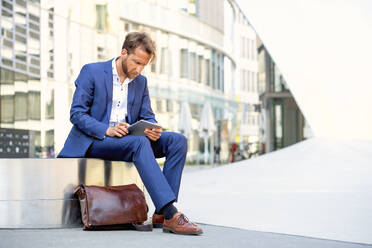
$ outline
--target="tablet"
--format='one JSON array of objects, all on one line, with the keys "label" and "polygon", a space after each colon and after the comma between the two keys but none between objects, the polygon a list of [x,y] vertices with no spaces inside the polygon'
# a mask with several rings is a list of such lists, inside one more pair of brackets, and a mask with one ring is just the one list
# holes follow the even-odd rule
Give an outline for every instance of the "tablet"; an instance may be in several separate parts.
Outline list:
[{"label": "tablet", "polygon": [[140,135],[145,136],[144,130],[146,129],[144,128],[161,128],[161,126],[156,123],[154,123],[144,120],[140,120],[133,124],[128,127],[129,134],[134,135]]}]

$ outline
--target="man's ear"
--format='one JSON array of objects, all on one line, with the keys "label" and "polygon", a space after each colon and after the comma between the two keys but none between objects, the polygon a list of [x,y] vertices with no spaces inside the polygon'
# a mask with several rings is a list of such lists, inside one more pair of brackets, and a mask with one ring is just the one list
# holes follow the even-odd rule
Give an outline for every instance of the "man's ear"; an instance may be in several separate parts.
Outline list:
[{"label": "man's ear", "polygon": [[126,49],[122,49],[121,51],[121,55],[128,55],[128,53]]}]

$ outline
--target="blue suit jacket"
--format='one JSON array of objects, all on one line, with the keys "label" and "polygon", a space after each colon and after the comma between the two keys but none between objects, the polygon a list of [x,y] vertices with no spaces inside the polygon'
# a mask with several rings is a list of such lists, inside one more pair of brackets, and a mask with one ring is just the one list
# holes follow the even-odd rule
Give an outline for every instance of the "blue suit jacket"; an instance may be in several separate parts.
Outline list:
[{"label": "blue suit jacket", "polygon": [[[112,60],[89,64],[83,66],[78,77],[75,82],[76,87],[70,112],[70,120],[73,126],[68,136],[63,148],[57,157],[84,157],[89,147],[92,143],[94,139],[104,140],[106,130],[108,129],[112,105],[113,85],[112,64]],[[127,111],[128,119],[128,123],[131,124],[141,119],[156,123],[155,116],[151,108],[150,100],[148,90],[146,77],[139,75],[128,85]]]}]

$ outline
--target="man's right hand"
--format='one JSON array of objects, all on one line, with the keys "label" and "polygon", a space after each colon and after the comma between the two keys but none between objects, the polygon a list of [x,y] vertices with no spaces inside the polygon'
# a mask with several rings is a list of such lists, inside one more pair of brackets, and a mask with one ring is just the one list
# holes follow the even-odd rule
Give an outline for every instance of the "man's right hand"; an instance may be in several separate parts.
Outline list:
[{"label": "man's right hand", "polygon": [[108,128],[105,134],[106,136],[115,137],[122,137],[128,134],[129,132],[127,128],[130,126],[128,123],[124,122],[119,122],[116,126]]}]

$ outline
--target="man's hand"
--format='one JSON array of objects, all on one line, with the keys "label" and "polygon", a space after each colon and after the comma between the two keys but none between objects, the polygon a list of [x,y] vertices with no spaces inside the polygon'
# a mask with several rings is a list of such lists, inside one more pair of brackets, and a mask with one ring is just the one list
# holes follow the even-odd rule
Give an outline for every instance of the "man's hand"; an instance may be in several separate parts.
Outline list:
[{"label": "man's hand", "polygon": [[127,128],[130,126],[128,123],[124,122],[119,122],[116,126],[108,128],[105,134],[106,136],[115,137],[122,137],[128,134],[129,132]]},{"label": "man's hand", "polygon": [[162,129],[160,128],[151,128],[153,129],[146,128],[144,132],[148,138],[152,141],[156,141],[160,138],[162,131]]}]

